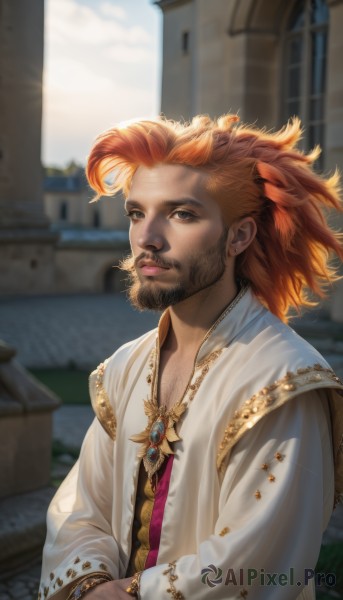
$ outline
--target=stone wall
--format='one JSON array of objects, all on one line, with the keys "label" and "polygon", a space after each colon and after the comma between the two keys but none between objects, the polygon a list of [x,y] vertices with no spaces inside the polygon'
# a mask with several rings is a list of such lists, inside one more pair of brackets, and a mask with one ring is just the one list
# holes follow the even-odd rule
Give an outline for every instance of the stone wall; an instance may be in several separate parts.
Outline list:
[{"label": "stone wall", "polygon": [[128,243],[124,244],[115,247],[75,244],[70,245],[66,244],[57,248],[56,253],[56,293],[92,293],[108,291],[110,292],[119,291],[123,288],[121,281],[125,275],[117,268],[120,260],[129,253],[129,248]]},{"label": "stone wall", "polygon": [[0,293],[4,295],[23,294],[52,293],[55,288],[55,251],[54,249],[58,236],[49,232],[32,230],[18,231],[13,230],[0,232]]}]

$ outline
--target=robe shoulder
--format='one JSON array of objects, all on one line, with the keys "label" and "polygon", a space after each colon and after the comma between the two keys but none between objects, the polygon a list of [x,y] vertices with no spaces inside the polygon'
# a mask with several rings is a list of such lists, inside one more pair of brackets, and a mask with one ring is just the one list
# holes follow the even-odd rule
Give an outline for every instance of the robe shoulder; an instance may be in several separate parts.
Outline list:
[{"label": "robe shoulder", "polygon": [[146,363],[155,344],[157,328],[144,334],[138,338],[123,345],[118,349],[95,369],[90,375],[89,380],[89,389],[92,406],[96,416],[104,429],[114,442],[115,439],[117,423],[113,398],[130,371],[133,367],[136,369],[142,368]]},{"label": "robe shoulder", "polygon": [[[241,333],[237,341],[241,348],[238,362],[241,366],[236,372],[236,381],[245,382],[240,385],[234,412],[228,420],[222,437],[217,456],[217,469],[224,469],[231,450],[236,443],[264,417],[285,404],[313,390],[326,390],[331,414],[334,456],[336,467],[336,473],[340,472],[340,480],[343,481],[342,427],[343,417],[343,383],[320,353],[290,327],[283,323],[266,310],[261,318]],[[336,499],[343,489],[341,483],[339,487],[340,492],[336,494]]]}]

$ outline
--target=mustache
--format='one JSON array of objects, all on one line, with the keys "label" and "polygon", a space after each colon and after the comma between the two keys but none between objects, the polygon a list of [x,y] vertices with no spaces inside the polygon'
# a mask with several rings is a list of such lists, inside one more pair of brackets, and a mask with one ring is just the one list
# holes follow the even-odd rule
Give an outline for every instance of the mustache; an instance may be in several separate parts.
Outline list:
[{"label": "mustache", "polygon": [[182,269],[179,261],[171,259],[167,260],[163,258],[160,255],[150,252],[151,253],[143,252],[134,259],[134,266],[136,269],[139,262],[144,259],[149,260],[153,262],[158,266],[162,268],[174,268],[178,270]]}]

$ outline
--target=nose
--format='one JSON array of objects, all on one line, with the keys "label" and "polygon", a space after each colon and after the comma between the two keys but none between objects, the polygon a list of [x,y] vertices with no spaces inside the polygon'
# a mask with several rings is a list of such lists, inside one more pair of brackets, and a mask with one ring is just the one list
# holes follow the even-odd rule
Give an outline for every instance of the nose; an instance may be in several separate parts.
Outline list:
[{"label": "nose", "polygon": [[159,224],[157,219],[153,219],[149,220],[145,218],[140,225],[138,234],[137,239],[137,243],[140,248],[145,250],[147,249],[155,251],[159,251],[163,248],[164,244],[164,238],[162,228]]}]

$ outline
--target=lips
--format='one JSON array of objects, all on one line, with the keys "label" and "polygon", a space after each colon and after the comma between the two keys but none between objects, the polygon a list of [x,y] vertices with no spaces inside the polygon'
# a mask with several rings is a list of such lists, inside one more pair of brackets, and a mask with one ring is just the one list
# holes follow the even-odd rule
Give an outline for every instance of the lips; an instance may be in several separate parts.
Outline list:
[{"label": "lips", "polygon": [[169,269],[171,267],[163,261],[161,260],[154,260],[147,258],[141,258],[137,263],[137,267],[140,268],[147,266],[148,267],[157,267],[165,269]]},{"label": "lips", "polygon": [[163,267],[156,263],[152,262],[148,262],[142,261],[142,262],[139,266],[140,272],[144,275],[152,276],[154,275],[158,275],[168,270],[170,268],[166,267]]},{"label": "lips", "polygon": [[150,260],[145,259],[141,259],[138,263],[137,266],[141,273],[148,276],[158,275],[168,270],[169,270],[170,267],[164,265],[158,262]]}]

